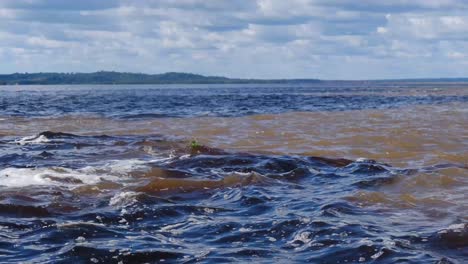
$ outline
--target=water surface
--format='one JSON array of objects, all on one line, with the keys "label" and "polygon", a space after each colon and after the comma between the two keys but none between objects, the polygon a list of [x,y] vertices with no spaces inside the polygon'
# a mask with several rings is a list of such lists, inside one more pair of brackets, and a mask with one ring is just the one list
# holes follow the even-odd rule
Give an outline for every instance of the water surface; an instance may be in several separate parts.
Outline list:
[{"label": "water surface", "polygon": [[468,204],[465,197],[468,190],[468,84],[354,84],[287,85],[91,86],[15,86],[0,88],[0,258],[4,262],[41,262],[112,263],[159,262],[206,263],[254,261],[258,263],[285,262],[339,263],[373,262],[392,263],[463,263],[468,260]]}]

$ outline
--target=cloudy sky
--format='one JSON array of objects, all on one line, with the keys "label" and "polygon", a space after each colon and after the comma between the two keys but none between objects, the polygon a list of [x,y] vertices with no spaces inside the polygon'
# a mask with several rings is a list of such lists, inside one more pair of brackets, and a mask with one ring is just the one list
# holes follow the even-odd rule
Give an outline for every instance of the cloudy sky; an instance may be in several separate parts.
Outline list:
[{"label": "cloudy sky", "polygon": [[468,0],[256,0],[129,0],[0,0],[0,73],[53,71],[64,72],[87,72],[103,70],[155,73],[177,71],[233,77],[278,78],[367,79],[426,77],[453,77],[468,76]]}]

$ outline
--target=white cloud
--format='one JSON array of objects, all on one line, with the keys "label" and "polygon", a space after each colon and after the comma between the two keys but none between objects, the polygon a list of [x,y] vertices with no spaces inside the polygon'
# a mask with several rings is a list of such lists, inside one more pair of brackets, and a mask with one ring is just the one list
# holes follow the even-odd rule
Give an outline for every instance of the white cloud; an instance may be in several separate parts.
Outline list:
[{"label": "white cloud", "polygon": [[[110,70],[148,72],[182,71],[238,77],[281,78],[303,77],[336,79],[351,78],[390,78],[394,77],[467,75],[466,64],[468,49],[468,2],[461,0],[397,0],[381,1],[365,0],[359,1],[331,0],[267,0],[245,1],[191,0],[90,0],[78,1],[40,0],[23,1],[1,0],[0,5],[0,53],[3,59],[13,63],[0,64],[0,72],[29,71],[81,71]],[[422,67],[423,63],[431,64]]]},{"label": "white cloud", "polygon": [[13,9],[0,8],[0,19],[14,19],[16,15],[16,14]]},{"label": "white cloud", "polygon": [[453,38],[468,38],[468,15],[463,16],[459,15],[420,14],[413,14],[399,14],[387,16],[387,25],[384,27],[380,27],[376,30],[380,33],[391,35],[395,37],[417,38],[424,39]]},{"label": "white cloud", "polygon": [[32,46],[38,47],[51,48],[62,48],[66,46],[66,43],[61,41],[51,40],[46,38],[42,36],[36,37],[38,36],[35,36],[27,38],[26,43]]},{"label": "white cloud", "polygon": [[468,54],[458,52],[454,51],[451,51],[447,53],[447,57],[454,59],[463,59],[468,58]]}]

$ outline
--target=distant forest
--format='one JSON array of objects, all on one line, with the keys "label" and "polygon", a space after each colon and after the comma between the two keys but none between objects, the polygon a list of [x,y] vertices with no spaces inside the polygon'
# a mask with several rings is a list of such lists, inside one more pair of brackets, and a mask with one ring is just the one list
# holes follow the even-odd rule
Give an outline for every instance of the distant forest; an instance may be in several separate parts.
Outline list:
[{"label": "distant forest", "polygon": [[152,74],[132,73],[105,71],[90,73],[22,73],[6,74],[0,75],[0,84],[5,85],[42,85],[65,84],[201,84],[244,83],[290,83],[299,82],[303,83],[314,82],[320,82],[316,79],[296,79],[292,80],[286,79],[269,80],[261,79],[234,79],[223,77],[198,75],[198,74],[172,72],[160,74]]},{"label": "distant forest", "polygon": [[24,73],[0,74],[0,85],[49,85],[72,84],[221,84],[276,83],[309,83],[332,82],[360,82],[364,83],[381,82],[389,83],[404,82],[421,82],[425,83],[434,82],[447,82],[451,83],[462,82],[468,82],[468,78],[431,78],[409,79],[368,80],[355,81],[351,81],[308,79],[243,79],[214,76],[206,76],[189,73],[170,72],[161,74],[154,74],[132,73],[108,71],[101,71],[92,73]]}]

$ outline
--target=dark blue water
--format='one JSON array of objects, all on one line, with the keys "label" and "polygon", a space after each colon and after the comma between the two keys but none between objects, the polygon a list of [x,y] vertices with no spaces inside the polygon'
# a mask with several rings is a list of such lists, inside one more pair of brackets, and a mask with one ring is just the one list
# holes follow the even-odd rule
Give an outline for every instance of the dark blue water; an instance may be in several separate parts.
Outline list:
[{"label": "dark blue water", "polygon": [[[2,88],[0,100],[0,110],[3,115],[20,116],[51,116],[73,114],[92,115],[102,115],[107,117],[128,118],[186,117],[203,116],[238,116],[258,114],[270,114],[297,111],[335,111],[373,109],[387,109],[410,105],[441,104],[460,102],[468,102],[468,95],[455,95],[447,94],[435,95],[427,92],[435,89],[439,89],[437,85],[430,85],[426,84],[414,85],[403,84],[390,86],[382,84],[380,86],[328,85],[320,85],[216,85],[168,86],[52,86],[13,87]],[[455,89],[449,85],[443,89]]]},{"label": "dark blue water", "polygon": [[[222,116],[228,124],[233,117],[301,111],[342,112],[371,109],[405,109],[427,105],[439,105],[457,108],[463,119],[463,109],[468,100],[465,90],[448,86],[441,90],[437,87],[371,87],[344,86],[227,86],[151,87],[145,86],[4,87],[0,93],[0,263],[231,263],[465,263],[468,259],[468,208],[464,194],[467,190],[467,164],[458,160],[449,162],[441,158],[437,163],[401,167],[378,160],[289,154],[287,147],[280,155],[258,151],[238,151],[215,148],[188,138],[167,134],[155,127],[150,134],[138,127],[157,119],[161,124],[170,126],[174,119],[163,119],[168,116],[184,119],[189,123],[197,116]],[[32,125],[42,121],[57,127],[73,123],[75,116],[99,116],[94,126],[111,123],[119,133],[95,134],[85,128],[71,126],[65,131],[38,131]],[[333,142],[334,127],[324,132],[323,138]],[[134,119],[136,125],[123,132],[121,124]],[[285,126],[282,131],[293,134],[299,131]],[[250,149],[263,142],[252,139]],[[460,124],[459,136],[463,138],[467,135]],[[424,160],[424,154],[414,150],[418,159]],[[378,152],[379,139],[372,139]],[[274,135],[263,140],[275,140]],[[397,115],[394,125],[400,124]],[[357,129],[363,124],[353,124]]]}]

